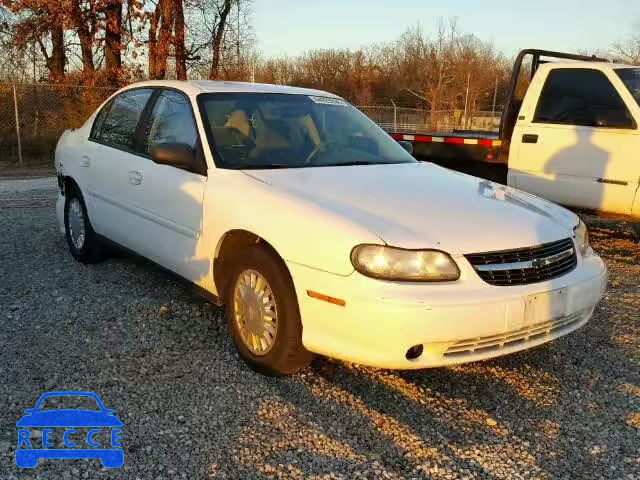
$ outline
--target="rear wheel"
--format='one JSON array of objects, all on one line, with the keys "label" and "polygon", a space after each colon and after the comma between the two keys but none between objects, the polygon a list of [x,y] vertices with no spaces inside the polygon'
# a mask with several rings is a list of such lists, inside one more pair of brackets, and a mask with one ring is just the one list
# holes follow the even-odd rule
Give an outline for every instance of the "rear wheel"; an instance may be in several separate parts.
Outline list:
[{"label": "rear wheel", "polygon": [[302,346],[302,328],[296,294],[289,273],[281,260],[270,250],[262,246],[252,246],[241,252],[233,263],[226,299],[226,306],[228,326],[236,348],[243,359],[252,369],[268,375],[279,376],[295,373],[309,365],[314,356]]},{"label": "rear wheel", "polygon": [[78,187],[74,185],[66,192],[66,198],[64,210],[64,216],[66,239],[71,253],[75,259],[83,263],[93,263],[99,261],[102,257],[103,247],[99,239],[91,227],[83,197]]}]

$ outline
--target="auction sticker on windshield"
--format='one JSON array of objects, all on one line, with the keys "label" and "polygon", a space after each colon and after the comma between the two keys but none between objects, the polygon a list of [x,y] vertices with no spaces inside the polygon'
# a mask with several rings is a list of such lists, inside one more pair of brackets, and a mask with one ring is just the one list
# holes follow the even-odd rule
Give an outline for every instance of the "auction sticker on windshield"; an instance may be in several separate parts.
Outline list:
[{"label": "auction sticker on windshield", "polygon": [[321,104],[335,105],[344,106],[348,106],[347,102],[339,98],[330,97],[316,96],[309,96],[310,99],[316,103]]}]

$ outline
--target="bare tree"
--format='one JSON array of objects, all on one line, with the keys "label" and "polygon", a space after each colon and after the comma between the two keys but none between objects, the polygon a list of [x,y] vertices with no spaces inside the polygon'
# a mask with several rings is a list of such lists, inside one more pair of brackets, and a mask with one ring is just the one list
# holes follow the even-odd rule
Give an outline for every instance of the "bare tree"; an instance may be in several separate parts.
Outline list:
[{"label": "bare tree", "polygon": [[217,79],[219,74],[219,69],[222,45],[227,20],[234,0],[222,0],[222,4],[218,6],[217,22],[213,33],[212,54],[212,58],[211,67],[209,75],[209,79]]},{"label": "bare tree", "polygon": [[437,121],[437,111],[442,108],[443,104],[451,103],[452,99],[448,97],[449,89],[455,78],[455,48],[458,35],[457,28],[454,20],[447,25],[439,19],[434,39],[430,39],[419,24],[405,32],[395,46],[394,62],[398,77],[398,84],[411,92],[417,97],[423,99],[428,103],[431,113],[431,123],[435,125]]},{"label": "bare tree", "polygon": [[17,1],[5,0],[0,0],[0,6],[4,7],[14,14],[12,19],[14,23],[10,26],[13,44],[22,49],[30,43],[35,43],[39,47],[49,73],[50,81],[58,82],[64,78],[67,59],[64,37],[64,29],[67,13],[63,0],[21,0]]},{"label": "bare tree", "polygon": [[71,22],[78,36],[81,52],[83,73],[86,77],[92,76],[95,71],[95,67],[93,53],[97,20],[97,16],[95,10],[95,6],[93,1],[84,2],[83,0],[70,0],[69,6]]},{"label": "bare tree", "polygon": [[183,80],[187,79],[186,64],[184,7],[181,0],[159,0],[152,15],[149,28],[148,73],[150,78],[165,78],[167,74],[167,64],[169,56],[173,53],[177,78]]},{"label": "bare tree", "polygon": [[121,52],[122,46],[122,30],[123,8],[122,0],[106,0],[106,4],[103,9],[105,20],[105,35],[104,44],[105,68],[109,76],[114,76],[118,74],[122,66]]},{"label": "bare tree", "polygon": [[625,62],[637,65],[640,64],[640,34],[636,34],[625,41],[614,44],[611,50],[613,54],[621,60]]},{"label": "bare tree", "polygon": [[253,32],[251,28],[251,0],[191,0],[185,4],[186,34],[187,45],[186,49],[187,63],[191,75],[199,78],[220,79],[247,79],[251,77],[252,64]]}]

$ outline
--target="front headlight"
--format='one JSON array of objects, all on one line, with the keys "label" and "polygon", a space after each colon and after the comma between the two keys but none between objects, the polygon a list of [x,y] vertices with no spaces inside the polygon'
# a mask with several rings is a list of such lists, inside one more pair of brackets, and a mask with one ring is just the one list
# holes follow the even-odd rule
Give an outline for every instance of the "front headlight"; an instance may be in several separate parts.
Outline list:
[{"label": "front headlight", "polygon": [[367,276],[380,279],[404,281],[416,281],[420,282],[439,281],[453,281],[459,278],[460,272],[455,262],[447,253],[436,250],[409,250],[379,245],[361,245],[354,248],[351,255],[351,261],[357,271]]},{"label": "front headlight", "polygon": [[581,219],[578,224],[574,229],[574,233],[577,247],[583,257],[589,252],[589,235],[588,230],[586,226]]}]

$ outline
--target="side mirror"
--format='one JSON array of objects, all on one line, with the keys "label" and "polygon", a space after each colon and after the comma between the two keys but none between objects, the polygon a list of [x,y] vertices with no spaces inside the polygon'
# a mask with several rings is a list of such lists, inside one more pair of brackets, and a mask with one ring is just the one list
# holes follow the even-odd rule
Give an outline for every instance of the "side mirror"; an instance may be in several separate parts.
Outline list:
[{"label": "side mirror", "polygon": [[152,160],[157,164],[173,166],[174,167],[188,170],[192,170],[196,169],[196,155],[194,149],[189,145],[182,143],[162,143],[154,146],[151,151]]},{"label": "side mirror", "polygon": [[402,148],[406,150],[408,153],[412,155],[413,153],[413,145],[411,142],[404,140],[403,140],[398,141],[398,142]]},{"label": "side mirror", "polygon": [[25,413],[29,414],[33,414],[35,409],[25,409],[24,412]]},{"label": "side mirror", "polygon": [[606,110],[596,113],[594,121],[594,126],[604,128],[634,128],[634,122],[625,111],[613,110]]}]

